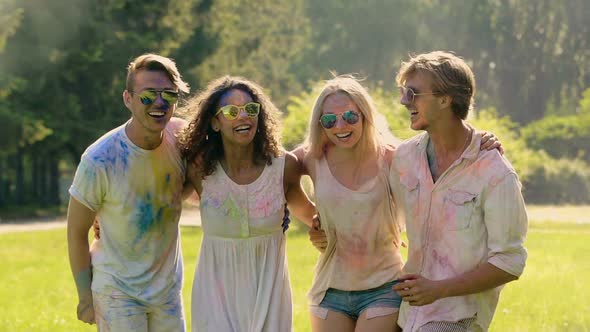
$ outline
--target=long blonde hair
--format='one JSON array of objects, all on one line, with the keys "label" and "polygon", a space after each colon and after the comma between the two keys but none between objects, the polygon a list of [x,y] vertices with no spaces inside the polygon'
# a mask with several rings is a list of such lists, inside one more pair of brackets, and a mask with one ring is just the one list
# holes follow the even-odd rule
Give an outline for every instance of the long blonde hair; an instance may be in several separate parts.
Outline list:
[{"label": "long blonde hair", "polygon": [[376,154],[381,144],[378,132],[375,127],[375,116],[377,113],[376,107],[371,97],[365,89],[353,75],[341,75],[326,81],[321,91],[314,104],[308,127],[308,133],[304,145],[313,158],[319,158],[324,154],[329,141],[319,121],[322,114],[323,105],[327,97],[334,94],[342,93],[348,96],[357,106],[362,114],[363,135],[358,143],[358,147],[363,155],[368,154]]}]

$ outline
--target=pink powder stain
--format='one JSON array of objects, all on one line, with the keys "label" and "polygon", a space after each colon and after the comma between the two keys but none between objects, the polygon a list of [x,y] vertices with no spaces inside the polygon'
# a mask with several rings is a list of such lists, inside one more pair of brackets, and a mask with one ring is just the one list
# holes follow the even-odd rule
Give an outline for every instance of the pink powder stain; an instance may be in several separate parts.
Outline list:
[{"label": "pink powder stain", "polygon": [[456,270],[448,256],[443,254],[439,254],[437,250],[433,249],[431,255],[432,258],[436,263],[435,267],[434,265],[433,267],[439,270],[452,273],[452,275],[457,275]]},{"label": "pink powder stain", "polygon": [[359,269],[367,265],[367,264],[372,258],[368,253],[368,241],[358,234],[346,235],[339,234],[338,249],[339,255],[344,262],[354,268]]}]

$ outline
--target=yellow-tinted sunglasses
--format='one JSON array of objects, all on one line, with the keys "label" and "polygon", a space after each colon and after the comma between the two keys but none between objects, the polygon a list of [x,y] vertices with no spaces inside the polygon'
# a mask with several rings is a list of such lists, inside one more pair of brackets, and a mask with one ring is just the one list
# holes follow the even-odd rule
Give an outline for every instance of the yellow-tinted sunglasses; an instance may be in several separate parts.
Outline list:
[{"label": "yellow-tinted sunglasses", "polygon": [[219,113],[223,113],[224,117],[229,120],[233,120],[237,118],[241,110],[244,110],[249,117],[253,118],[259,115],[261,105],[255,102],[251,102],[242,106],[232,105],[231,104],[221,107],[215,114],[216,117]]}]

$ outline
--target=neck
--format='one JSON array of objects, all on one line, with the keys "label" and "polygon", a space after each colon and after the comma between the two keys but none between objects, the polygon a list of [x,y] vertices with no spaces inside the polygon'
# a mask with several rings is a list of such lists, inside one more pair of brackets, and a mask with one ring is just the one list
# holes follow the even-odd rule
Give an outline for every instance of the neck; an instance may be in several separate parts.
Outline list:
[{"label": "neck", "polygon": [[222,161],[224,168],[232,174],[238,174],[245,170],[250,169],[255,166],[254,151],[254,147],[251,143],[247,146],[238,146],[224,143],[224,157]]},{"label": "neck", "polygon": [[463,152],[470,140],[471,129],[462,119],[457,121],[450,121],[438,124],[436,127],[427,129],[427,131],[434,147],[435,153],[438,158]]},{"label": "neck", "polygon": [[131,121],[127,123],[125,127],[125,131],[128,137],[134,144],[143,149],[148,150],[152,150],[158,147],[161,143],[163,139],[163,132],[150,132],[146,130],[142,130],[139,124],[132,119]]},{"label": "neck", "polygon": [[336,162],[341,161],[351,161],[349,160],[357,161],[361,161],[362,157],[361,151],[357,147],[351,148],[340,148],[333,145],[329,145],[325,155],[329,154],[331,159]]}]

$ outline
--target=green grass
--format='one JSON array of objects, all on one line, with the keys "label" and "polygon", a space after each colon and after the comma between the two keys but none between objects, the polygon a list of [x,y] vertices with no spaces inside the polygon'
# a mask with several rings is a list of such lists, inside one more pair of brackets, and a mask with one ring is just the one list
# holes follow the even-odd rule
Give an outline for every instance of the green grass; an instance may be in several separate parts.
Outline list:
[{"label": "green grass", "polygon": [[[590,288],[587,284],[590,279],[590,261],[587,257],[587,251],[590,247],[590,224],[579,224],[531,223],[527,244],[529,258],[525,272],[521,279],[508,285],[502,293],[491,331],[590,331]],[[61,230],[0,234],[0,259],[2,266],[0,273],[0,331],[95,331],[95,327],[91,327],[75,320],[77,298],[67,259],[65,228]],[[288,254],[294,304],[294,322],[296,331],[309,331],[306,294],[310,286],[317,253],[311,247],[304,232],[291,231],[288,240]],[[196,259],[202,234],[199,228],[182,228],[185,269],[184,299],[187,318],[190,325],[190,294]]]}]

